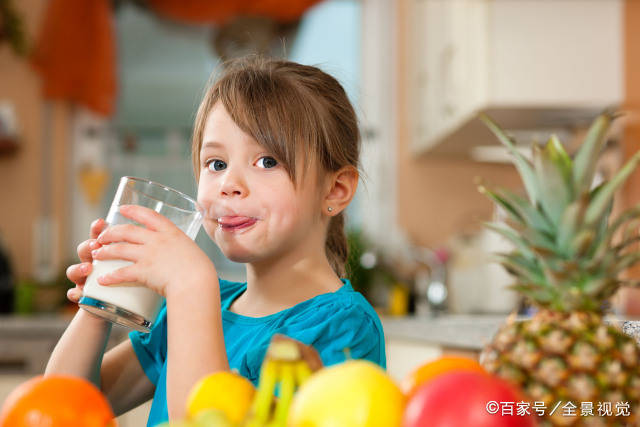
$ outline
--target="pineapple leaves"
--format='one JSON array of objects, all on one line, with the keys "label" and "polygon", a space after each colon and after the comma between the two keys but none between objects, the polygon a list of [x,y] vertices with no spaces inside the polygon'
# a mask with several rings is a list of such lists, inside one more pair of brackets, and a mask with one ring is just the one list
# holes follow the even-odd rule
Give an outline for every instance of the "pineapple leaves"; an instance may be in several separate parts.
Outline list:
[{"label": "pineapple leaves", "polygon": [[588,198],[583,197],[573,202],[566,208],[559,226],[558,228],[557,243],[561,253],[568,253],[572,238],[576,233],[581,223],[588,204]]},{"label": "pineapple leaves", "polygon": [[634,221],[640,219],[640,204],[638,204],[633,207],[620,214],[613,223],[608,229],[607,234],[607,239],[610,240],[618,229],[623,225],[628,223],[630,221]]},{"label": "pineapple leaves", "polygon": [[584,229],[579,232],[571,242],[570,252],[572,256],[580,257],[586,253],[587,253],[592,243],[596,237],[596,232],[590,229]]},{"label": "pineapple leaves", "polygon": [[573,169],[573,184],[576,194],[581,194],[590,188],[594,175],[597,160],[606,140],[604,138],[614,117],[611,113],[606,112],[598,116],[588,131],[584,141],[581,146],[574,160]]},{"label": "pineapple leaves", "polygon": [[640,242],[640,236],[632,236],[617,245],[613,248],[614,252],[619,253],[635,243]]},{"label": "pineapple leaves", "polygon": [[540,303],[548,303],[558,298],[556,294],[553,289],[549,289],[543,288],[536,284],[520,283],[510,285],[506,288],[518,292],[530,298],[534,301]]},{"label": "pineapple leaves", "polygon": [[544,278],[536,261],[528,259],[516,251],[512,253],[496,253],[491,256],[498,262],[511,274],[519,278],[520,281],[532,283],[544,283]]},{"label": "pineapple leaves", "polygon": [[511,202],[507,200],[496,192],[489,189],[482,185],[478,186],[478,191],[492,199],[495,203],[502,207],[510,216],[513,221],[520,223],[524,225],[524,219],[518,211]]},{"label": "pineapple leaves", "polygon": [[499,234],[514,244],[517,249],[528,259],[534,259],[535,255],[531,248],[531,244],[523,238],[512,229],[510,227],[502,226],[498,224],[492,223],[484,223],[485,227]]},{"label": "pineapple leaves", "polygon": [[561,221],[563,214],[572,197],[570,177],[567,175],[571,173],[571,162],[569,158],[568,168],[567,167],[566,153],[562,156],[563,151],[559,151],[558,146],[561,146],[556,138],[551,138],[543,149],[537,144],[533,146],[533,162],[537,178],[538,187],[540,198],[540,203],[545,211],[556,227]]},{"label": "pineapple leaves", "polygon": [[508,190],[504,189],[491,190],[481,185],[478,190],[492,199],[498,204],[503,207],[514,221],[529,229],[533,229],[553,235],[553,226],[543,213],[532,207],[530,203],[524,198]]},{"label": "pineapple leaves", "polygon": [[545,148],[551,161],[552,161],[561,172],[567,184],[572,183],[572,178],[573,162],[565,150],[562,144],[559,140],[556,135],[551,135],[551,136]]},{"label": "pineapple leaves", "polygon": [[505,145],[514,158],[514,164],[519,172],[524,184],[532,204],[535,206],[539,199],[539,192],[535,172],[530,162],[519,152],[510,138],[494,121],[484,114],[480,114],[479,118],[483,121],[500,141],[504,145]]},{"label": "pineapple leaves", "polygon": [[615,192],[623,185],[640,162],[640,151],[634,154],[610,180],[592,188],[597,162],[606,141],[606,135],[616,115],[606,111],[595,119],[573,161],[556,136],[551,136],[544,146],[534,145],[531,161],[525,158],[513,140],[487,116],[479,115],[481,119],[508,150],[524,184],[528,196],[522,196],[505,189],[488,189],[481,185],[478,189],[505,210],[509,217],[509,225],[487,222],[486,227],[511,242],[516,248],[510,253],[493,254],[493,259],[498,261],[517,281],[510,288],[532,299],[537,305],[560,311],[577,310],[602,311],[602,303],[622,286],[640,287],[640,281],[622,280],[617,277],[627,269],[640,263],[640,252],[637,248],[640,238],[640,204],[626,211],[610,222]]},{"label": "pineapple leaves", "polygon": [[614,265],[611,273],[613,277],[623,271],[639,262],[640,262],[640,252],[636,252],[628,254],[621,256]]},{"label": "pineapple leaves", "polygon": [[602,189],[595,194],[585,214],[585,222],[587,226],[593,226],[607,211],[612,201],[615,192],[626,180],[636,167],[640,159],[640,151],[635,153],[632,157],[614,177],[602,187]]},{"label": "pineapple leaves", "polygon": [[[616,232],[621,226],[640,219],[640,203],[619,215],[616,219],[606,230],[602,238],[597,240],[597,244],[593,248],[591,256],[593,262],[600,262],[607,253],[611,245],[611,242]],[[623,239],[623,241],[627,239]]]}]

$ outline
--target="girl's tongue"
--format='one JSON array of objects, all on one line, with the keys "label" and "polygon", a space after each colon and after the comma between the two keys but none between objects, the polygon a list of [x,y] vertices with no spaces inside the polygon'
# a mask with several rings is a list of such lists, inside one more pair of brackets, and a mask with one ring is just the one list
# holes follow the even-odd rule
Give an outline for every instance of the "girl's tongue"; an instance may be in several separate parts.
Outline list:
[{"label": "girl's tongue", "polygon": [[224,226],[237,226],[254,220],[253,218],[240,216],[235,216],[233,217],[223,217],[219,218],[219,223]]}]

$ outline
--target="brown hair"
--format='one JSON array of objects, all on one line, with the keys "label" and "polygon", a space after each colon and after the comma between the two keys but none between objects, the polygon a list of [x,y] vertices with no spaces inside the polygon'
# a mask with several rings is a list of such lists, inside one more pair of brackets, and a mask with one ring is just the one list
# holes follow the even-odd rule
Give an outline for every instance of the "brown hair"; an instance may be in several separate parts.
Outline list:
[{"label": "brown hair", "polygon": [[[303,181],[312,163],[318,164],[318,173],[334,172],[345,166],[352,166],[360,172],[359,158],[361,139],[356,114],[343,88],[336,79],[316,67],[304,65],[284,60],[269,59],[253,55],[225,63],[221,74],[207,90],[198,110],[192,139],[192,155],[194,171],[197,181],[200,170],[200,160],[199,156],[206,121],[215,104],[220,101],[235,123],[275,157],[284,167],[297,189],[298,166],[296,162],[296,153],[300,150],[318,162],[305,161],[302,176]],[[344,211],[330,218],[325,247],[327,259],[338,276],[344,277],[348,250],[345,228]]]}]

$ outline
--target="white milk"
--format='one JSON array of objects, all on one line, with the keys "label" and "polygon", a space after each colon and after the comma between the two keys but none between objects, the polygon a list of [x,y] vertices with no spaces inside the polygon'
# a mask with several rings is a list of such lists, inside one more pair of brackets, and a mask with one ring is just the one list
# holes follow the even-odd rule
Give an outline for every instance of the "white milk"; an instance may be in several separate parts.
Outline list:
[{"label": "white milk", "polygon": [[109,303],[133,313],[142,316],[146,321],[155,322],[163,301],[163,297],[150,289],[135,283],[125,283],[114,285],[104,286],[99,284],[97,280],[100,276],[130,265],[134,263],[129,261],[117,260],[94,260],[92,273],[87,278],[84,288],[83,295],[101,301]]}]

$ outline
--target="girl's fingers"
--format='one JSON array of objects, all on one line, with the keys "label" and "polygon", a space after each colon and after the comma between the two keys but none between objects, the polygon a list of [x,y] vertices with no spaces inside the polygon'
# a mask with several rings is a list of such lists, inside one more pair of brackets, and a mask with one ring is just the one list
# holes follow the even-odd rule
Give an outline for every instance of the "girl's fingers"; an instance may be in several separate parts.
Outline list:
[{"label": "girl's fingers", "polygon": [[99,234],[106,228],[107,224],[103,219],[98,219],[93,221],[90,227],[90,232],[91,238],[80,243],[77,248],[77,253],[79,258],[81,262],[92,262],[91,251],[96,249],[100,246],[96,240]]},{"label": "girl's fingers", "polygon": [[66,271],[66,275],[68,279],[77,285],[82,285],[85,283],[87,276],[91,273],[92,269],[92,264],[89,262],[84,262],[80,264],[75,264],[68,267]]},{"label": "girl's fingers", "polygon": [[158,231],[169,228],[176,227],[168,218],[149,208],[137,205],[121,205],[119,211],[122,215],[139,223],[154,231]]},{"label": "girl's fingers", "polygon": [[74,287],[76,288],[72,288],[67,291],[67,298],[71,301],[77,304],[79,300],[82,296],[82,289],[78,287]]},{"label": "girl's fingers", "polygon": [[94,221],[93,221],[90,227],[90,235],[91,239],[97,239],[97,238],[102,231],[106,228],[107,224],[102,218],[100,218]]},{"label": "girl's fingers", "polygon": [[134,283],[138,281],[138,275],[137,268],[135,264],[112,271],[112,272],[99,277],[97,280],[100,285],[116,285],[126,283]]},{"label": "girl's fingers", "polygon": [[101,246],[95,239],[90,239],[84,241],[78,245],[77,250],[78,256],[81,262],[85,263],[86,262],[91,262],[92,260],[91,251],[97,249]]},{"label": "girl's fingers", "polygon": [[138,260],[140,252],[141,245],[121,242],[119,243],[113,243],[103,246],[96,250],[92,251],[92,256],[94,260],[104,260],[115,259],[132,261],[134,262]]},{"label": "girl's fingers", "polygon": [[147,241],[151,232],[151,231],[133,224],[122,224],[112,226],[103,231],[98,237],[97,240],[98,244],[103,245],[107,245],[116,242],[126,242],[136,244],[141,244]]}]

